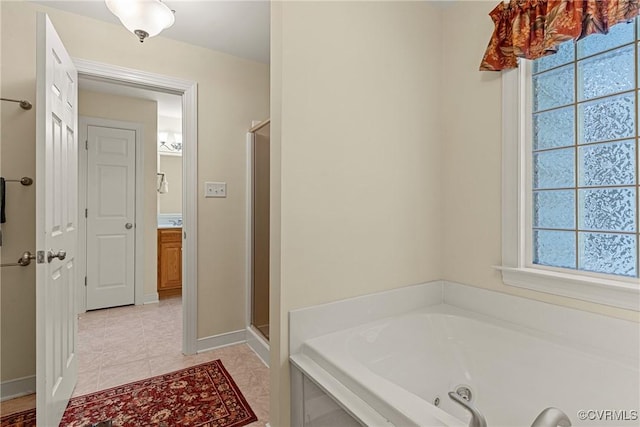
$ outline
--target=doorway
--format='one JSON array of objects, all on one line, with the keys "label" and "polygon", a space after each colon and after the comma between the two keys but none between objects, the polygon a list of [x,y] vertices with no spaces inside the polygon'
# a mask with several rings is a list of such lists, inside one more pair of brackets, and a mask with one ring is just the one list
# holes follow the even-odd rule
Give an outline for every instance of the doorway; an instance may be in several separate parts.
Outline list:
[{"label": "doorway", "polygon": [[[183,151],[183,174],[182,257],[183,280],[182,293],[182,353],[187,354],[195,354],[197,345],[197,305],[196,301],[197,291],[197,185],[197,83],[147,72],[79,59],[74,59],[80,78],[124,85],[130,89],[145,89],[173,95],[177,95],[181,98]],[[155,201],[156,180],[154,175],[152,183],[153,197]],[[155,266],[151,275],[157,271]],[[155,220],[153,226],[155,232]]]},{"label": "doorway", "polygon": [[182,201],[183,186],[182,173],[182,128],[181,111],[171,111],[167,108],[159,109],[158,116],[157,173],[157,213],[158,223],[157,240],[158,244],[157,251],[157,287],[158,295],[161,300],[181,294],[182,288],[182,214],[183,210]]},{"label": "doorway", "polygon": [[[178,211],[182,211],[181,182],[173,180],[172,192],[161,194],[156,187],[158,133],[162,116],[176,113],[175,121],[181,122],[182,108],[181,98],[176,95],[160,94],[147,90],[137,90],[112,83],[88,82],[80,78],[78,104],[80,113],[98,117],[80,116],[80,180],[84,186],[81,191],[80,206],[86,218],[86,259],[85,310],[78,317],[78,380],[74,395],[98,391],[123,382],[130,382],[155,375],[165,366],[182,357],[182,299],[179,292],[169,299],[159,302],[159,288],[156,284],[157,271],[162,257],[156,255],[161,230],[156,228],[158,213],[157,205],[161,196],[177,195]],[[178,232],[176,245],[182,246],[182,233]],[[180,267],[182,260],[179,255],[174,262]],[[126,118],[132,121],[111,120]],[[178,284],[183,280],[179,273]],[[176,157],[180,164],[183,158]]]}]

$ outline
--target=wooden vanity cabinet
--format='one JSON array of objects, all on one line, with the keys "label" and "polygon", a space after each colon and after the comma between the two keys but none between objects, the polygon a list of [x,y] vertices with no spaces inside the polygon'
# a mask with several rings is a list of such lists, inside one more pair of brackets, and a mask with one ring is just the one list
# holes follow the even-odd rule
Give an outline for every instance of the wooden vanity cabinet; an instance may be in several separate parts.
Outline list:
[{"label": "wooden vanity cabinet", "polygon": [[163,228],[158,230],[158,246],[157,250],[158,262],[158,276],[157,287],[159,298],[163,298],[181,294],[182,280],[182,228]]}]

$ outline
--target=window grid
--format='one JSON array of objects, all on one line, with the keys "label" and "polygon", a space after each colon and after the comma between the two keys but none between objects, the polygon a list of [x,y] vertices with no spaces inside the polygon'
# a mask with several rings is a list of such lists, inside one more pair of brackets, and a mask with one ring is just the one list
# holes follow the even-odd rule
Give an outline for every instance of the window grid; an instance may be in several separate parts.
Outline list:
[{"label": "window grid", "polygon": [[[638,142],[640,131],[638,101],[639,103],[639,39],[640,29],[637,20],[633,21],[633,32],[634,36],[632,41],[581,57],[579,57],[578,43],[572,43],[573,55],[572,61],[540,70],[533,69],[532,76],[539,76],[566,67],[573,66],[573,99],[571,104],[554,105],[550,108],[533,109],[532,118],[543,113],[551,112],[572,107],[573,115],[573,140],[571,145],[564,144],[545,148],[531,147],[533,156],[531,158],[532,174],[535,156],[539,153],[552,152],[571,148],[573,152],[573,186],[565,187],[561,186],[545,187],[532,183],[532,201],[530,214],[532,215],[532,239],[531,244],[535,246],[536,231],[554,231],[573,232],[575,253],[574,266],[569,268],[578,271],[593,271],[580,267],[580,233],[584,233],[631,236],[635,238],[635,274],[630,277],[639,277],[640,273],[640,165],[640,147]],[[599,146],[630,140],[635,140],[635,182],[631,184],[601,185],[580,185],[581,166],[580,161],[580,147]],[[626,189],[635,190],[635,222],[633,231],[604,229],[600,230],[581,227],[580,221],[581,207],[581,190]],[[585,142],[580,130],[582,119],[579,108],[587,104],[596,104],[599,100],[614,99],[625,95],[632,95],[634,100],[634,125],[633,134],[620,138]],[[625,50],[630,47],[633,51],[634,71],[633,76],[634,86],[633,88],[591,97],[580,95],[580,66],[590,59],[598,57],[606,58],[612,52]],[[555,192],[553,191],[572,191],[574,201],[574,228],[565,228],[543,227],[535,223],[534,203],[536,194]],[[533,247],[532,262],[536,263],[536,248]]]},{"label": "window grid", "polygon": [[640,110],[638,107],[638,103],[640,100],[639,93],[640,83],[639,78],[640,69],[639,65],[640,59],[639,55],[640,43],[640,27],[638,19],[634,19],[634,24],[634,59],[635,71],[634,75],[635,83],[635,109],[635,120],[636,130],[635,134],[636,148],[636,166],[635,170],[636,194],[636,235],[636,277],[640,277],[640,171],[640,125],[639,121],[640,117]]}]

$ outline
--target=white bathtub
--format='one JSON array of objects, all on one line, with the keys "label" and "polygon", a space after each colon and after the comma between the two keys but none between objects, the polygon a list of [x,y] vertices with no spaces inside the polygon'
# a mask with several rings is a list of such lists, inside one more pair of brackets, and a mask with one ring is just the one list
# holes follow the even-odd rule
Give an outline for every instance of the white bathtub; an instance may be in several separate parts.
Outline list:
[{"label": "white bathtub", "polygon": [[[395,426],[467,426],[470,418],[467,412],[448,397],[447,393],[464,384],[473,391],[473,403],[485,417],[489,426],[529,426],[543,409],[553,406],[564,410],[574,425],[597,426],[637,426],[640,406],[640,375],[638,353],[622,353],[589,346],[560,337],[445,304],[439,304],[402,315],[372,322],[306,340],[291,360],[297,366],[315,364]],[[611,414],[586,412],[587,420],[578,419],[581,410],[620,411]],[[438,397],[439,407],[433,404]]]}]

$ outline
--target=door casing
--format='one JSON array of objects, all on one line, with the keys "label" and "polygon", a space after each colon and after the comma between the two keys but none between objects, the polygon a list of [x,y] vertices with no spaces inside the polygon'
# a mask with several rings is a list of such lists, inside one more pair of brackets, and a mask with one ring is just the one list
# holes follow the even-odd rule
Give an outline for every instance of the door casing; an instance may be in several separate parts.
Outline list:
[{"label": "door casing", "polygon": [[88,152],[84,147],[88,137],[87,132],[88,126],[109,127],[136,131],[135,143],[135,195],[135,229],[134,238],[135,250],[134,273],[134,304],[139,305],[157,301],[157,291],[151,295],[144,295],[144,263],[140,261],[144,259],[144,229],[143,198],[138,196],[144,193],[144,160],[143,156],[144,126],[140,123],[112,120],[93,117],[79,116],[78,150],[79,168],[78,172],[79,180],[78,188],[79,222],[79,247],[78,268],[80,285],[77,290],[78,313],[86,312],[86,288],[83,283],[87,273],[87,219],[84,213],[87,203]]},{"label": "door casing", "polygon": [[118,66],[76,58],[72,58],[80,76],[116,83],[120,83],[178,95],[182,97],[183,161],[183,252],[182,256],[183,270],[182,302],[183,308],[183,354],[195,354],[197,350],[197,214],[198,203],[197,192],[198,185],[197,174],[197,86],[196,82]]}]

